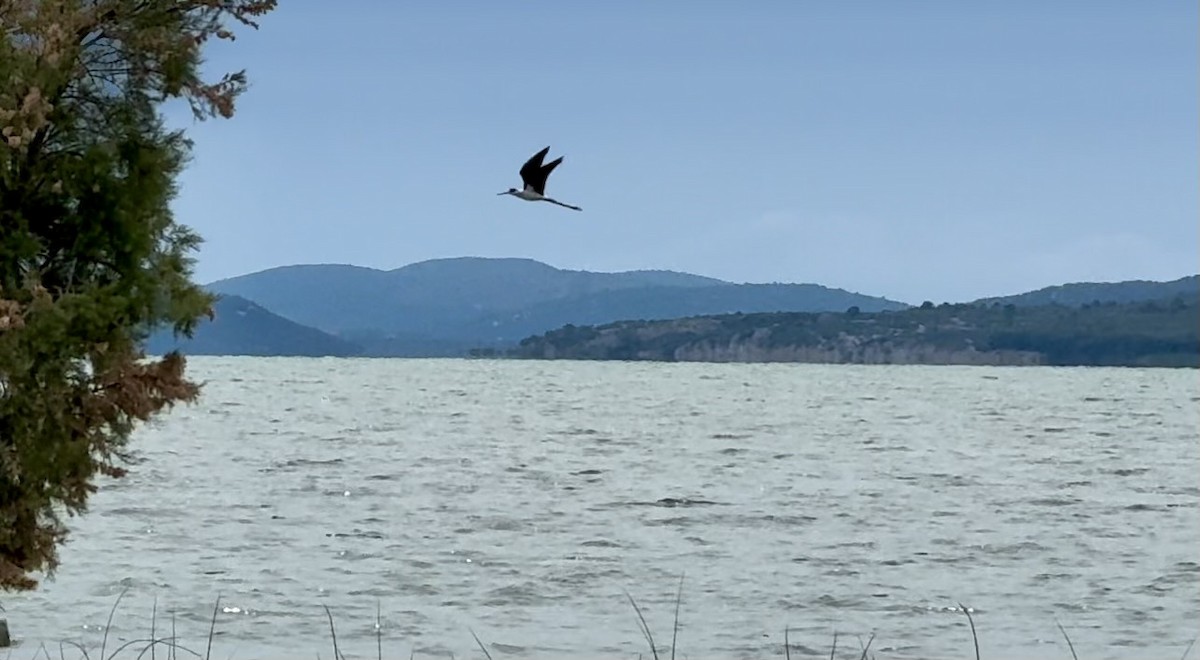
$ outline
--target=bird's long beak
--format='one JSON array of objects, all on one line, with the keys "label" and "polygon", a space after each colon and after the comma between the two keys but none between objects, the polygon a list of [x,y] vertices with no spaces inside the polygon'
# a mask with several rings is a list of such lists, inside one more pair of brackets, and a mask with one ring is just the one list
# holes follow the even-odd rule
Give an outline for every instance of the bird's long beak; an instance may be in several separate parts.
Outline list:
[{"label": "bird's long beak", "polygon": [[503,195],[508,194],[508,191],[503,191],[505,192],[497,193],[498,197],[499,195]]}]

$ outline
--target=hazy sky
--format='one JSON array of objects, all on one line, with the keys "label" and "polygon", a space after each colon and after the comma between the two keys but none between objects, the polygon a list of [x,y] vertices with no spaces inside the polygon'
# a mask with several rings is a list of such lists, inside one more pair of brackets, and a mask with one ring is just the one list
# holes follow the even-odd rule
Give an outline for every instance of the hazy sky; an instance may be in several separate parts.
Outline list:
[{"label": "hazy sky", "polygon": [[[409,2],[283,0],[260,29],[208,53],[211,71],[246,68],[252,84],[235,118],[191,125],[196,151],[175,206],[179,219],[206,237],[196,271],[201,282],[292,263],[350,263],[388,269],[431,258],[458,256],[527,256],[565,269],[676,269],[743,282],[812,282],[912,302],[965,300],[1081,280],[1172,279],[1200,270],[1197,2],[1190,0],[1123,1],[1083,0],[648,2]],[[545,145],[566,158],[550,179],[547,194],[584,208],[582,213],[494,194],[520,184],[520,163]]]}]

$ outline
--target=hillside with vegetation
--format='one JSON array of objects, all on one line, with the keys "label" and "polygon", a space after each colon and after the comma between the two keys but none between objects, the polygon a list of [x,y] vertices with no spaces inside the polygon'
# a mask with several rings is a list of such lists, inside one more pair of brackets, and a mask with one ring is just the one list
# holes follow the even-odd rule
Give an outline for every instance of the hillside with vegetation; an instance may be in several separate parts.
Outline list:
[{"label": "hillside with vegetation", "polygon": [[1110,302],[1123,303],[1157,299],[1168,299],[1180,295],[1187,297],[1200,295],[1200,275],[1192,275],[1171,281],[1161,282],[1142,280],[1133,280],[1118,282],[1080,282],[1047,287],[1015,295],[986,298],[974,301],[979,304],[990,305],[994,303],[1022,306],[1032,306],[1054,304],[1073,306]]},{"label": "hillside with vegetation", "polygon": [[898,364],[1059,365],[1200,367],[1200,295],[1179,295],[1172,298],[1128,303],[1022,306],[1011,304],[929,304],[901,311],[865,312],[852,307],[845,312],[734,314],[655,321],[626,321],[595,326],[568,326],[523,340],[508,356],[524,358],[557,359]]}]

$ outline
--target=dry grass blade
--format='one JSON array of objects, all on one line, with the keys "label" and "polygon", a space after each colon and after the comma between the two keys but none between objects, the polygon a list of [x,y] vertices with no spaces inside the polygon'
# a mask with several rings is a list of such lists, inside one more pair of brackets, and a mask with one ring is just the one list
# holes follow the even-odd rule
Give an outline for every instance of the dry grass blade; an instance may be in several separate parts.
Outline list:
[{"label": "dry grass blade", "polygon": [[101,660],[104,660],[105,656],[105,651],[107,639],[112,620],[116,609],[128,590],[127,586],[119,595],[111,609],[107,620],[102,642],[100,653]]},{"label": "dry grass blade", "polygon": [[1181,660],[1186,660],[1187,657],[1190,651],[1197,640],[1194,637],[1189,643],[1185,649],[1184,653],[1181,657]]},{"label": "dry grass blade", "polygon": [[80,644],[76,642],[69,640],[65,640],[62,642],[60,642],[60,657],[62,654],[62,646],[65,642],[65,644],[73,646],[79,650],[85,660],[90,660],[90,657],[85,648]]},{"label": "dry grass blade", "polygon": [[492,660],[490,654],[482,642],[472,629],[469,630],[480,648],[483,652],[485,656],[488,660]]},{"label": "dry grass blade", "polygon": [[[118,647],[113,654],[108,657],[108,660],[112,660],[118,656],[122,651],[136,644],[148,644],[142,650],[137,657],[140,658],[148,651],[158,644],[172,644],[164,639],[136,639],[127,642]],[[189,650],[189,652],[198,657],[199,654]]]},{"label": "dry grass blade", "polygon": [[1073,659],[1078,660],[1078,656],[1068,635],[1066,631],[1059,621],[1056,618],[1055,621],[1056,625],[1060,631],[1063,635],[1067,643]]},{"label": "dry grass blade", "polygon": [[[152,611],[151,634],[151,638],[152,640],[156,639],[156,624],[157,602],[157,596],[155,596],[153,603]],[[155,645],[152,641],[150,645],[151,655],[151,660],[156,660],[156,655],[154,649]]]},{"label": "dry grass blade", "polygon": [[640,623],[641,629],[651,649],[654,660],[659,660],[656,648],[650,630],[640,609],[631,595],[626,590],[625,594],[633,607]]},{"label": "dry grass blade", "polygon": [[201,655],[197,652],[177,644],[174,639],[161,638],[151,641],[149,645],[140,652],[135,660],[141,660],[147,651],[152,651],[153,647],[161,644],[167,646],[169,650],[181,649],[198,658]]},{"label": "dry grass blade", "polygon": [[980,654],[978,640],[975,627],[969,610],[960,602],[957,604],[967,617],[971,630],[974,646],[976,660],[980,660]]},{"label": "dry grass blade", "polygon": [[859,660],[866,660],[868,653],[870,647],[872,643],[875,636],[875,632],[872,632],[865,645],[862,649],[862,653]]},{"label": "dry grass blade", "polygon": [[212,644],[215,632],[215,625],[219,608],[220,598],[220,594],[218,594],[214,607],[213,613],[210,625],[210,630],[208,636],[205,660],[211,660],[211,652]]},{"label": "dry grass blade", "polygon": [[680,580],[677,592],[677,597],[675,610],[671,650],[671,660],[675,660],[675,654],[677,638],[680,605],[681,601],[682,587],[684,576],[681,572]]},{"label": "dry grass blade", "polygon": [[344,656],[339,651],[333,619],[331,612],[327,605],[322,605],[325,611],[329,622],[330,630],[331,634],[335,660],[344,660]]},{"label": "dry grass blade", "polygon": [[838,638],[838,634],[835,629],[834,633],[830,656],[830,660],[834,660],[835,655],[836,651]]},{"label": "dry grass blade", "polygon": [[375,629],[376,629],[377,651],[377,660],[382,660],[382,643],[381,620],[381,604],[377,599],[377,613]]},{"label": "dry grass blade", "polygon": [[785,625],[784,645],[785,655],[785,660],[790,660],[790,653],[789,626]]}]

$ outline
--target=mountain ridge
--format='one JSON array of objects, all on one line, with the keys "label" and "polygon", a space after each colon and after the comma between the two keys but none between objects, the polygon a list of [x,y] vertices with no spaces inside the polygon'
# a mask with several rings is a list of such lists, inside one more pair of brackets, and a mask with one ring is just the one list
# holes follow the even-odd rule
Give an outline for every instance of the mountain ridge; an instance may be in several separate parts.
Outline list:
[{"label": "mountain ridge", "polygon": [[[493,354],[515,346],[522,340],[567,326],[596,326],[621,321],[652,321],[743,313],[888,312],[914,308],[907,303],[810,283],[738,283],[674,270],[648,269],[608,272],[562,269],[526,257],[464,257],[429,259],[389,270],[339,263],[283,265],[216,281],[204,286],[226,300],[242,301],[237,309],[224,302],[223,326],[206,329],[184,347],[190,352],[259,354],[322,351],[340,355],[427,357],[460,356],[482,348]],[[1200,275],[1169,281],[1075,282],[1007,296],[981,298],[966,304],[981,306],[1081,305],[1170,298],[1172,294],[1200,292]],[[249,323],[261,331],[280,332],[284,340],[273,350],[268,339],[249,341],[250,328],[243,328],[240,338],[232,326]],[[279,320],[246,321],[247,303]],[[166,346],[160,337],[154,347]]]},{"label": "mountain ridge", "polygon": [[341,264],[301,264],[277,267],[213,282],[205,287],[217,293],[241,296],[299,324],[310,326],[359,344],[368,355],[461,354],[473,346],[513,344],[529,334],[580,321],[579,311],[586,308],[588,321],[618,320],[631,314],[646,315],[713,313],[735,308],[756,311],[821,308],[841,310],[854,305],[869,309],[902,308],[907,304],[812,284],[737,284],[714,278],[668,270],[639,270],[607,272],[562,269],[528,258],[455,257],[427,260],[388,270]]}]

